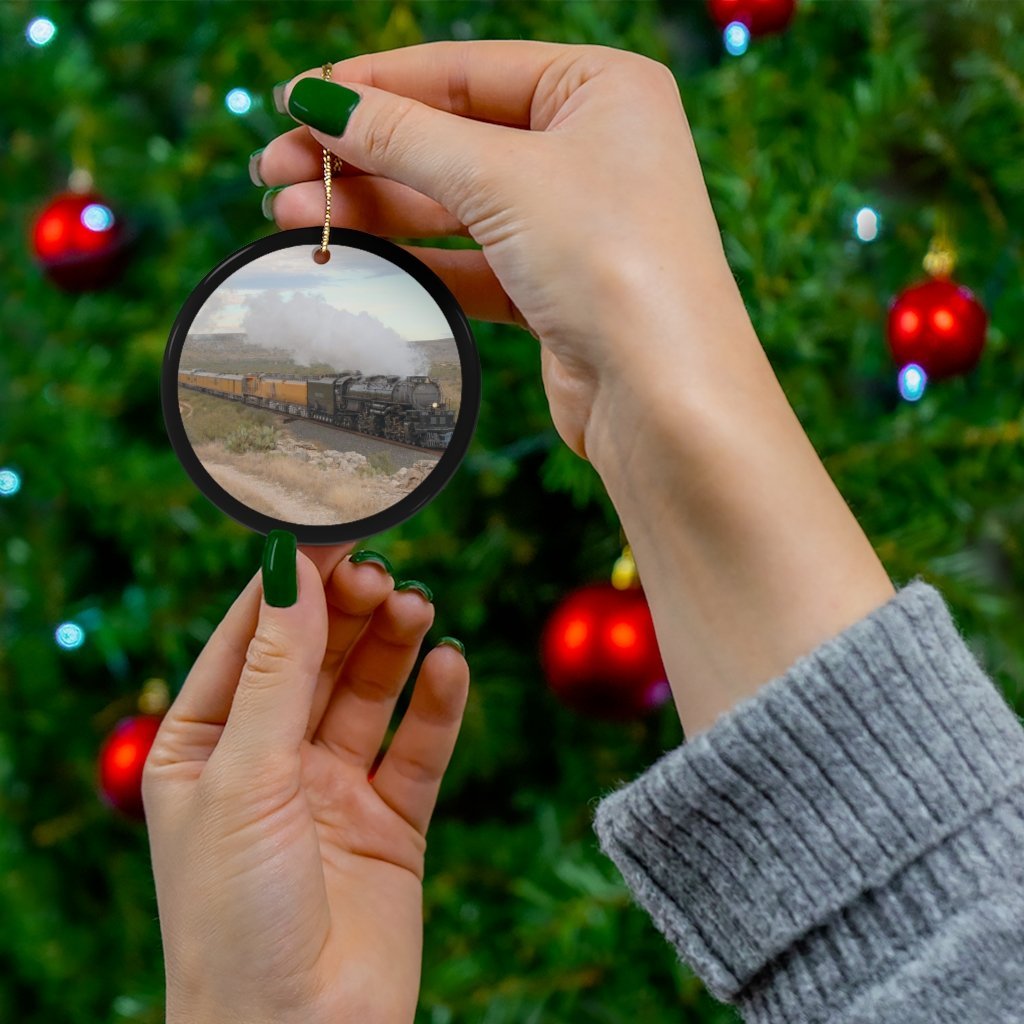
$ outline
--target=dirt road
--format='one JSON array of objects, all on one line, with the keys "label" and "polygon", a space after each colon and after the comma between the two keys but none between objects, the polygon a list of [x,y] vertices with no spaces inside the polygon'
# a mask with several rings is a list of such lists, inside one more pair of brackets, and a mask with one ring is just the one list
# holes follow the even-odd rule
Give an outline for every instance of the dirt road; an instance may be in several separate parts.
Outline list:
[{"label": "dirt road", "polygon": [[340,520],[338,511],[302,495],[291,492],[272,482],[246,473],[232,466],[209,462],[205,462],[204,467],[213,479],[235,498],[256,511],[283,521],[307,525],[336,525]]}]

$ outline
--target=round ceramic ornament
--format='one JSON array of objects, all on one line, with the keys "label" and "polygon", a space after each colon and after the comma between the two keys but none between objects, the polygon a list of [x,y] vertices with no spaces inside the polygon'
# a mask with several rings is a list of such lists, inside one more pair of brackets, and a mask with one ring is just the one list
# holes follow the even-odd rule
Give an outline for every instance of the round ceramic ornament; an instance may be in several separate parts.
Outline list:
[{"label": "round ceramic ornament", "polygon": [[224,259],[189,295],[171,330],[163,364],[161,398],[167,432],[180,462],[204,495],[229,516],[256,531],[290,530],[302,544],[331,544],[364,538],[407,520],[442,490],[464,457],[476,425],[480,402],[480,361],[467,318],[442,280],[406,249],[367,233],[330,227],[330,185],[338,161],[324,149],[324,179],[327,202],[324,228],[289,229],[253,242]]}]

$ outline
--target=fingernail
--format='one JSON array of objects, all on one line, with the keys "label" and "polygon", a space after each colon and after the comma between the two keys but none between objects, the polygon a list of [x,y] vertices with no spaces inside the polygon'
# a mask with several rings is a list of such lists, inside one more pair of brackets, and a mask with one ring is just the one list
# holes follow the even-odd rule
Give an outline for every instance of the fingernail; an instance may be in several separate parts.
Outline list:
[{"label": "fingernail", "polygon": [[275,194],[279,192],[287,186],[279,186],[271,188],[264,192],[261,202],[261,209],[265,218],[269,220],[273,220],[273,202]]},{"label": "fingernail", "polygon": [[342,136],[351,115],[361,98],[358,93],[341,85],[321,79],[307,77],[299,80],[293,88],[288,99],[288,111],[295,119],[331,136]]},{"label": "fingernail", "polygon": [[267,604],[276,607],[289,607],[297,601],[297,569],[296,562],[297,540],[294,534],[288,531],[272,530],[267,536],[263,554],[262,567],[262,576],[264,595]]},{"label": "fingernail", "polygon": [[290,79],[276,83],[273,87],[272,93],[274,105],[278,113],[284,114],[288,113],[285,106],[284,95],[285,89]]},{"label": "fingernail", "polygon": [[461,655],[465,656],[465,649],[463,644],[456,638],[449,636],[442,636],[438,642],[437,646],[446,645],[455,648]]},{"label": "fingernail", "polygon": [[253,184],[259,187],[266,187],[266,183],[262,178],[259,171],[259,161],[265,147],[261,147],[253,151],[250,155],[248,163],[248,173]]},{"label": "fingernail", "polygon": [[412,590],[418,591],[429,602],[433,602],[433,595],[431,590],[425,583],[415,580],[407,580],[396,584],[395,591]]},{"label": "fingernail", "polygon": [[379,565],[384,568],[388,574],[393,575],[393,568],[390,562],[383,554],[367,549],[363,549],[350,555],[349,558],[350,562],[357,564],[368,562]]}]

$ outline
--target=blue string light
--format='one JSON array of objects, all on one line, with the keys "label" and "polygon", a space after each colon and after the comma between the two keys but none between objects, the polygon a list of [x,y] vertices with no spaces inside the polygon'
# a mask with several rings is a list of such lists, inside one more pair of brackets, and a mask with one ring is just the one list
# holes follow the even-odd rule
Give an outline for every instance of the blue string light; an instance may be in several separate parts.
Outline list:
[{"label": "blue string light", "polygon": [[20,490],[21,484],[21,477],[15,470],[8,468],[4,468],[0,470],[0,497],[9,497],[14,495]]},{"label": "blue string light", "polygon": [[85,632],[79,624],[69,621],[59,625],[54,634],[56,643],[62,648],[68,650],[74,650],[82,646],[85,640]]},{"label": "blue string light", "polygon": [[741,22],[733,21],[724,29],[723,38],[725,49],[731,56],[740,56],[747,52],[750,40],[750,32],[747,26]]},{"label": "blue string light", "polygon": [[234,88],[227,95],[225,99],[225,103],[229,111],[236,115],[243,115],[249,112],[252,106],[252,98],[250,94],[247,90],[240,88]]},{"label": "blue string light", "polygon": [[899,372],[898,385],[901,397],[910,402],[918,401],[923,395],[927,384],[927,375],[923,368],[917,364],[912,363],[903,367]]},{"label": "blue string light", "polygon": [[881,228],[881,219],[877,212],[869,207],[863,207],[856,214],[854,218],[854,235],[862,242],[870,242],[876,239]]},{"label": "blue string light", "polygon": [[105,231],[111,228],[114,222],[114,215],[110,208],[104,204],[92,203],[84,208],[80,216],[81,223],[90,230],[97,232]]},{"label": "blue string light", "polygon": [[27,27],[25,34],[28,42],[37,47],[42,47],[50,43],[56,35],[56,27],[52,21],[45,17],[39,17],[32,20]]}]

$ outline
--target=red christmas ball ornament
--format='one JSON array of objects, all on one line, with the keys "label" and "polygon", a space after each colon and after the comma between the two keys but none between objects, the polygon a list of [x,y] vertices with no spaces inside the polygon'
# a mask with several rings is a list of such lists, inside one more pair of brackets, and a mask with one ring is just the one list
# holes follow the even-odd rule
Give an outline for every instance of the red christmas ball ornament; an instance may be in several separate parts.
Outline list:
[{"label": "red christmas ball ornament", "polygon": [[35,257],[51,281],[67,291],[81,291],[98,289],[112,282],[124,267],[129,247],[126,226],[104,198],[94,191],[62,193],[45,206],[33,225],[31,239]]},{"label": "red christmas ball ornament", "polygon": [[977,363],[984,349],[988,315],[970,290],[946,278],[934,278],[907,288],[892,301],[888,314],[887,333],[889,347],[896,364],[901,368],[913,362],[922,367],[930,379],[939,379],[969,372]]},{"label": "red christmas ball ornament", "polygon": [[547,623],[542,637],[541,658],[550,687],[564,704],[589,716],[608,719],[638,718],[663,704],[670,694],[647,602],[640,587],[617,589],[610,584],[598,583],[575,590],[559,604]]},{"label": "red christmas ball ornament", "polygon": [[104,801],[130,818],[145,819],[141,789],[143,768],[162,720],[162,715],[142,714],[120,720],[101,748],[98,761],[99,789]]},{"label": "red christmas ball ornament", "polygon": [[723,32],[731,23],[738,22],[746,26],[752,36],[760,36],[784,30],[790,23],[796,8],[796,0],[708,0],[708,12],[716,24]]}]

